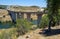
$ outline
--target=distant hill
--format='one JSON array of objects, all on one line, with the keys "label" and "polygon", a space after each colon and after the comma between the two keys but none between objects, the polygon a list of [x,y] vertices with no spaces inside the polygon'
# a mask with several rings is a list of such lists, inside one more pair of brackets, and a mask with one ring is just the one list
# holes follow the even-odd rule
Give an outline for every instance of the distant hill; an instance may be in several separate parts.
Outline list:
[{"label": "distant hill", "polygon": [[0,9],[7,9],[8,7],[13,8],[19,9],[20,8],[24,9],[25,8],[30,8],[28,9],[33,8],[41,8],[38,6],[25,6],[13,5],[0,5]]},{"label": "distant hill", "polygon": [[0,5],[0,9],[6,9],[7,7],[7,5]]},{"label": "distant hill", "polygon": [[8,7],[12,8],[21,9],[25,9],[30,8],[28,9],[33,8],[41,8],[38,6],[20,6],[14,5],[16,6],[12,5]]},{"label": "distant hill", "polygon": [[20,12],[20,11],[23,12],[36,12],[40,11],[40,7],[38,6],[20,6],[16,5],[12,5],[8,7],[8,10]]},{"label": "distant hill", "polygon": [[25,6],[13,5],[0,5],[0,9],[5,9],[13,11],[20,12],[20,11],[23,12],[38,12],[43,8],[41,8],[38,6]]}]

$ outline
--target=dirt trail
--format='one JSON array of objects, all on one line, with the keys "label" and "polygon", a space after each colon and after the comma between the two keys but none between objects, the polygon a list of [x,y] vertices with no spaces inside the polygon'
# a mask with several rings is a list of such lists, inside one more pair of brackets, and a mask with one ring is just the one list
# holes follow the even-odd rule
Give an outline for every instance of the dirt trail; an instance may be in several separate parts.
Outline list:
[{"label": "dirt trail", "polygon": [[[49,36],[44,36],[41,34],[38,33],[43,31],[40,31],[43,29],[37,29],[35,30],[30,32],[22,36],[18,37],[18,39],[60,39],[60,34]],[[53,27],[51,28],[56,29],[57,27]],[[29,36],[28,37],[28,38],[25,37]],[[59,28],[60,27],[58,27],[58,28]]]},{"label": "dirt trail", "polygon": [[[22,39],[20,38],[25,39],[45,39],[42,35],[38,34],[40,31],[40,29],[39,29],[32,31],[28,33],[23,36],[21,36],[17,39]],[[28,38],[25,37],[29,36],[28,37]]]}]

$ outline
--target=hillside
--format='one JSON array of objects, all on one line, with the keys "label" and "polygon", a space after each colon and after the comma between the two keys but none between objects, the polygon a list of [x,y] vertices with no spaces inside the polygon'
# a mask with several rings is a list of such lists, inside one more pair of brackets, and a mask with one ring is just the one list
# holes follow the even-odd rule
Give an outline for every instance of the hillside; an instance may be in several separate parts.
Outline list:
[{"label": "hillside", "polygon": [[7,10],[3,9],[0,9],[0,21],[11,21],[11,18]]},{"label": "hillside", "polygon": [[40,7],[36,6],[9,6],[8,10],[19,12],[36,12],[40,11]]}]

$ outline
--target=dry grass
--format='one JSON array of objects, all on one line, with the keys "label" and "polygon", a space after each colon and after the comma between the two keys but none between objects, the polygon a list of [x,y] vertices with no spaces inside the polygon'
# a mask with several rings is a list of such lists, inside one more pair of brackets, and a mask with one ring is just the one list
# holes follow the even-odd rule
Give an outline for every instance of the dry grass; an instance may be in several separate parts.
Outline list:
[{"label": "dry grass", "polygon": [[[15,30],[17,29],[15,28],[11,28],[7,29],[0,29],[0,39],[7,39],[10,37],[12,39],[17,39]],[[8,38],[6,38],[6,37],[7,37]]]},{"label": "dry grass", "polygon": [[[38,33],[43,31],[41,30],[43,29],[36,29],[36,30],[28,32],[28,33],[22,36],[22,39],[24,38],[27,39],[60,39],[60,34],[49,36],[45,36],[41,34]],[[56,27],[51,27],[54,29],[56,29]],[[26,38],[26,36],[29,36],[29,38]],[[20,37],[17,39],[20,39],[21,35]],[[57,26],[58,28],[60,27],[58,26]]]}]

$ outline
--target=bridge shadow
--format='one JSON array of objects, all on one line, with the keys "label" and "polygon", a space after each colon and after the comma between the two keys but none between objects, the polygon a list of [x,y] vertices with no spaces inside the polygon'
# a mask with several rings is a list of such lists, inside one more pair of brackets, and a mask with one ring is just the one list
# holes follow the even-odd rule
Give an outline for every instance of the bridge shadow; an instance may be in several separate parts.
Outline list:
[{"label": "bridge shadow", "polygon": [[48,29],[44,29],[46,30],[41,30],[43,31],[38,33],[41,34],[45,36],[51,36],[60,34],[60,29],[51,29],[51,31],[48,31]]}]

